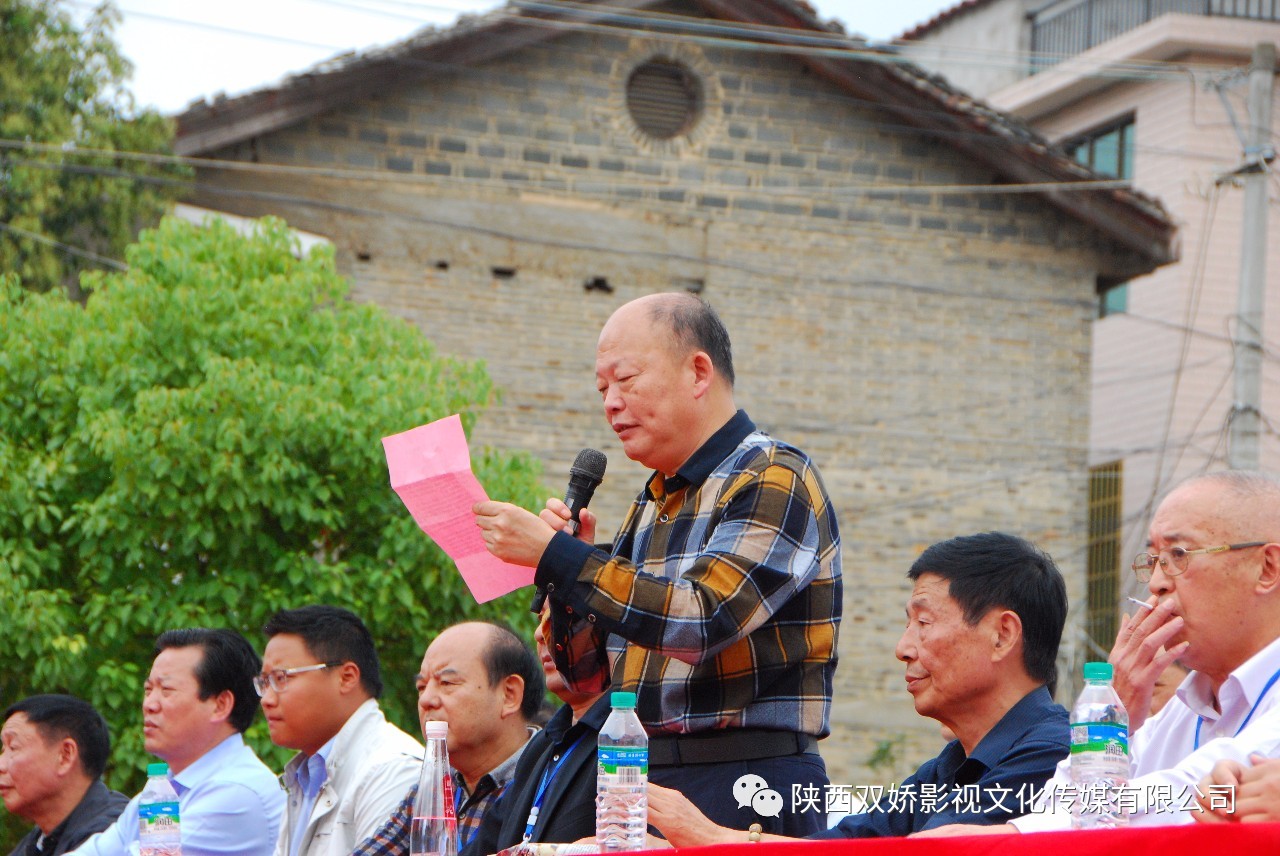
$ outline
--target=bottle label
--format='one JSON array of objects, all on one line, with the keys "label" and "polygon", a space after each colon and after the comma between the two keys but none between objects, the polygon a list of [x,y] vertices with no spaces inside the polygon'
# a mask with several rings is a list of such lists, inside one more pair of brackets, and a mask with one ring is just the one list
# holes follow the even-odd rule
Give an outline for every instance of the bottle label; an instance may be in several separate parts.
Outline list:
[{"label": "bottle label", "polygon": [[456,823],[454,781],[451,775],[446,774],[442,778],[442,788],[445,817]]},{"label": "bottle label", "polygon": [[138,808],[140,821],[149,832],[162,833],[175,832],[179,827],[179,802],[162,802],[158,803],[141,804]]},{"label": "bottle label", "polygon": [[1127,758],[1129,754],[1127,726],[1113,722],[1071,723],[1071,755],[1086,752],[1099,752],[1107,755]]},{"label": "bottle label", "polygon": [[647,775],[648,761],[648,746],[630,747],[617,746],[613,747],[599,746],[598,751],[598,762],[600,771],[609,774],[616,774],[625,768],[637,769],[641,775]]}]

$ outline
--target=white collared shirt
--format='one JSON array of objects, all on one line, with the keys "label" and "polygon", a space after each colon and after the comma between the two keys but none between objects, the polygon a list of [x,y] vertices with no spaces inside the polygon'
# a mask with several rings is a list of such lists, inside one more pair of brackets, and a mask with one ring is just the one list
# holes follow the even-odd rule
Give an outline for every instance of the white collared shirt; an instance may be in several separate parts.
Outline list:
[{"label": "white collared shirt", "polygon": [[[1208,677],[1192,672],[1178,688],[1173,699],[1154,717],[1147,720],[1132,736],[1133,777],[1129,783],[1136,796],[1136,809],[1129,818],[1132,826],[1150,826],[1193,823],[1196,787],[1219,760],[1235,760],[1248,766],[1251,753],[1280,758],[1280,678],[1263,694],[1272,677],[1280,670],[1280,639],[1275,640],[1231,673],[1218,690],[1219,712],[1215,707]],[[1057,800],[1049,801],[1057,788],[1070,783],[1070,758],[1063,760],[1032,812],[1011,822],[1022,832],[1070,829],[1070,811]],[[1196,739],[1197,723],[1201,721],[1198,748]]]}]

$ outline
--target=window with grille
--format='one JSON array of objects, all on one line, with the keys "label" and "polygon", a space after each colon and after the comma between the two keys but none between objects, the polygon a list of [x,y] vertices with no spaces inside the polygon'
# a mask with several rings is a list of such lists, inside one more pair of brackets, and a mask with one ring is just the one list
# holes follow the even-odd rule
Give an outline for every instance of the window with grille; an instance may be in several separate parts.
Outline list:
[{"label": "window with grille", "polygon": [[1089,481],[1086,632],[1102,651],[1110,651],[1118,628],[1123,505],[1122,486],[1122,462],[1118,461],[1089,468]]},{"label": "window with grille", "polygon": [[640,65],[631,73],[626,86],[626,106],[633,120],[644,133],[656,139],[666,140],[688,133],[700,116],[703,102],[702,87],[697,77],[685,65],[666,59],[654,59]]}]

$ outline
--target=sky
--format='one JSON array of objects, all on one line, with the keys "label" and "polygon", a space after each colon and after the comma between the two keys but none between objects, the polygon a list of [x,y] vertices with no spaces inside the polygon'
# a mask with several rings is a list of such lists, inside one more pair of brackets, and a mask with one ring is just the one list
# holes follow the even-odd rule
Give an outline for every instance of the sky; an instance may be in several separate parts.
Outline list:
[{"label": "sky", "polygon": [[[496,0],[218,0],[212,3],[196,3],[189,0],[113,0],[123,19],[116,31],[117,43],[135,67],[131,88],[139,107],[154,107],[165,113],[178,113],[191,102],[223,92],[231,96],[275,83],[284,77],[339,54],[397,42],[429,23],[447,27],[462,13],[486,12],[502,4]],[[959,0],[811,0],[824,19],[839,18],[850,33],[858,33],[874,41],[887,41],[955,4]],[[95,4],[95,0],[61,0],[63,6],[81,21]]]}]

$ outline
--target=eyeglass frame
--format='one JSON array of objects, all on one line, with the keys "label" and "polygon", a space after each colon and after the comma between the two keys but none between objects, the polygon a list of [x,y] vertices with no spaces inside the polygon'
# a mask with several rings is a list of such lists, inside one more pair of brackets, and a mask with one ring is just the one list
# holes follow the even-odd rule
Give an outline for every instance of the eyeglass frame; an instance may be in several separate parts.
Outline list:
[{"label": "eyeglass frame", "polygon": [[[1214,554],[1267,545],[1268,541],[1251,541],[1189,550],[1180,546],[1170,548],[1167,559],[1164,554],[1153,554],[1145,551],[1134,557],[1131,567],[1140,582],[1150,582],[1155,568],[1158,563],[1166,576],[1177,576],[1185,572],[1187,558],[1194,555]],[[1181,554],[1182,567],[1178,567],[1177,561],[1174,557],[1177,552]],[[1141,559],[1151,560],[1142,566],[1138,564]]]},{"label": "eyeglass frame", "polygon": [[276,669],[263,675],[254,675],[251,680],[256,693],[260,698],[264,696],[268,686],[278,694],[283,692],[288,685],[288,679],[296,675],[331,668],[342,665],[342,662],[330,662],[288,669]]}]

